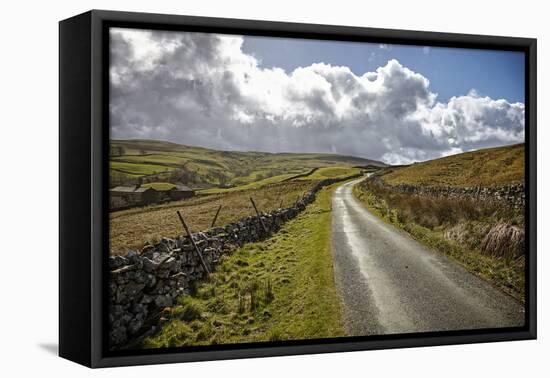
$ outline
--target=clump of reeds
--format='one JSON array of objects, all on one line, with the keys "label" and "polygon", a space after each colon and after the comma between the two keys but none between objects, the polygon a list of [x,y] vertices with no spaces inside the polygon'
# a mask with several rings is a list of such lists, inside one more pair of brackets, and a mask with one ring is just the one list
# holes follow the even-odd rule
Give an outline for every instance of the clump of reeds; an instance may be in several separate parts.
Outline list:
[{"label": "clump of reeds", "polygon": [[525,234],[524,230],[516,226],[505,223],[499,223],[491,228],[481,243],[481,252],[488,255],[499,258],[503,258],[508,260],[512,260],[523,256],[525,252]]}]

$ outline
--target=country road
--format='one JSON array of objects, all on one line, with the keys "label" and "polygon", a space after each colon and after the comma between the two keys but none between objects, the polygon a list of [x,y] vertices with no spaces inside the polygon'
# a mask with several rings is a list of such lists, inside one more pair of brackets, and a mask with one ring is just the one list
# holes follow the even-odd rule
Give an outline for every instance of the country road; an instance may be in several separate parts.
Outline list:
[{"label": "country road", "polygon": [[524,308],[519,302],[496,289],[488,283],[468,272],[462,267],[442,254],[429,250],[402,231],[384,222],[366,210],[352,194],[352,188],[360,179],[341,185],[335,190],[332,201],[333,216],[332,225],[332,238],[336,285],[343,302],[346,331],[351,335],[366,335],[451,330],[523,326],[524,321]]}]

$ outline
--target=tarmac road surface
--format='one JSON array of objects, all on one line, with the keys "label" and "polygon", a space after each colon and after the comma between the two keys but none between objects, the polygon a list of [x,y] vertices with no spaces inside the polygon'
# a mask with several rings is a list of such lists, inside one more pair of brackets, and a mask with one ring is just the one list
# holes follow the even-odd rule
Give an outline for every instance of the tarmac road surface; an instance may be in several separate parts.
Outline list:
[{"label": "tarmac road surface", "polygon": [[353,186],[363,179],[359,179],[341,185],[335,190],[332,200],[333,217],[332,224],[332,238],[336,285],[343,301],[345,326],[349,336],[489,328],[515,327],[524,325],[524,305],[469,272],[442,254],[430,250],[402,231],[384,222],[365,209],[352,193]]}]

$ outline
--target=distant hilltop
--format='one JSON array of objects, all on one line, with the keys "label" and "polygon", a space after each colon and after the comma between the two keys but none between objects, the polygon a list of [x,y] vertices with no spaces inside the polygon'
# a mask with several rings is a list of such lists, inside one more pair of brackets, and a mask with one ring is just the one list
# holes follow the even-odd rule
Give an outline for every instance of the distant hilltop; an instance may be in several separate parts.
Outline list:
[{"label": "distant hilltop", "polygon": [[144,183],[157,182],[182,183],[191,187],[200,189],[211,188],[230,188],[280,176],[281,181],[287,177],[305,173],[315,168],[331,166],[350,167],[383,167],[388,166],[379,161],[351,156],[323,153],[283,153],[222,151],[155,140],[111,140],[110,151],[110,167],[111,187],[135,185],[138,179],[142,179]]},{"label": "distant hilltop", "polygon": [[525,147],[523,143],[508,146],[483,149],[454,155],[401,167],[390,167],[390,172],[384,175],[383,179],[386,183],[394,185],[401,184],[406,184],[430,186],[459,186],[463,187],[474,186],[494,186],[523,183],[525,175]]}]

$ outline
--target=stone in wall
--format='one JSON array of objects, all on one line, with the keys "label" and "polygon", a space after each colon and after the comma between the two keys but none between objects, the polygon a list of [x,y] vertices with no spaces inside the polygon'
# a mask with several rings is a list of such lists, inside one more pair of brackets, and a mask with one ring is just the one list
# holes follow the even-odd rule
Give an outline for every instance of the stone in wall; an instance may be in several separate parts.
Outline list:
[{"label": "stone in wall", "polygon": [[385,183],[379,176],[370,178],[374,183],[384,186],[394,191],[409,194],[436,197],[465,198],[471,198],[486,201],[492,201],[504,203],[516,208],[523,208],[525,205],[525,187],[523,183],[512,184],[500,186],[482,186],[464,187],[442,186],[427,186],[402,184],[392,185]]}]

